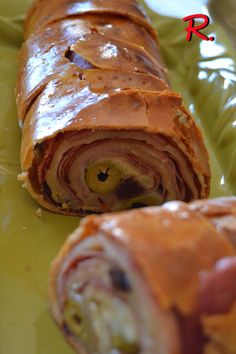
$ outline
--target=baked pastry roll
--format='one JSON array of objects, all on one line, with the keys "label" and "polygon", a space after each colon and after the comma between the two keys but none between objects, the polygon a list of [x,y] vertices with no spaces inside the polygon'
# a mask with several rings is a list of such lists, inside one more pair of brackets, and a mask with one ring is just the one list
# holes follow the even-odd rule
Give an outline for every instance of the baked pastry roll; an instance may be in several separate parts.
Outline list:
[{"label": "baked pastry roll", "polygon": [[83,220],[81,225],[67,241],[52,266],[50,277],[51,308],[54,317],[67,339],[78,353],[123,353],[142,354],[146,353],[165,354],[232,354],[236,351],[236,198],[223,198],[210,201],[195,202],[188,205],[181,202],[170,202],[161,207],[153,207],[99,216],[90,216]]},{"label": "baked pastry roll", "polygon": [[32,196],[43,206],[53,211],[66,214],[79,215],[121,210],[144,205],[157,205],[170,200],[179,200],[188,201],[207,197],[209,193],[210,177],[208,157],[201,133],[193,119],[182,105],[182,97],[170,90],[165,68],[161,59],[155,33],[148,19],[136,1],[132,0],[118,1],[99,0],[87,1],[55,1],[37,0],[32,6],[25,24],[25,32],[26,40],[22,48],[17,88],[17,98],[18,114],[23,134],[21,156],[22,173],[21,178]]}]

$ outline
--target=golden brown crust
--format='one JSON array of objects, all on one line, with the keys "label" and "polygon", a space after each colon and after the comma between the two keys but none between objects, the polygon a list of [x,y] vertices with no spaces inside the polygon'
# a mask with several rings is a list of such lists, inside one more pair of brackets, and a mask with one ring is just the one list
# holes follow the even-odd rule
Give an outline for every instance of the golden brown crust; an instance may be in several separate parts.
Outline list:
[{"label": "golden brown crust", "polygon": [[154,37],[156,36],[155,32],[149,20],[142,7],[134,0],[103,0],[103,2],[96,0],[70,1],[72,0],[36,0],[29,11],[28,14],[25,25],[25,33],[26,38],[38,28],[69,17],[76,17],[90,13],[123,16],[142,26],[152,33]]},{"label": "golden brown crust", "polygon": [[197,211],[201,212],[205,216],[212,222],[219,231],[224,231],[228,237],[231,242],[236,246],[236,232],[235,234],[236,226],[236,208],[235,197],[226,197],[224,198],[214,199],[206,203],[203,201],[199,201],[193,204],[192,208]]},{"label": "golden brown crust", "polygon": [[[136,24],[127,19],[105,15],[103,17],[89,14],[77,19],[66,19],[60,22],[53,23],[47,27],[39,28],[39,30],[27,39],[22,48],[19,73],[18,77],[16,90],[17,94],[18,116],[21,121],[23,121],[26,113],[35,97],[40,93],[51,80],[59,75],[63,70],[71,68],[76,69],[76,66],[67,59],[65,55],[68,49],[84,36],[96,31],[98,33],[122,40],[127,39],[127,33],[129,33],[129,42],[138,46],[138,50],[141,46],[145,50],[144,55],[149,52],[151,57],[156,58],[161,62],[160,56],[156,42],[143,27]],[[118,69],[127,71],[125,64]],[[94,52],[91,56],[94,57]]]},{"label": "golden brown crust", "polygon": [[112,215],[106,215],[99,217],[88,217],[87,222],[83,222],[84,233],[86,236],[90,234],[90,227],[96,234],[101,232],[108,237],[117,238],[128,249],[136,263],[140,266],[145,277],[152,286],[153,293],[164,308],[177,307],[182,313],[187,314],[191,312],[196,304],[196,300],[199,271],[203,269],[210,269],[218,259],[235,254],[235,250],[227,239],[221,236],[208,220],[199,213],[193,212],[188,206],[178,202],[173,202],[165,205],[163,208],[150,208]]},{"label": "golden brown crust", "polygon": [[216,354],[220,353],[225,354],[234,354],[236,351],[236,337],[235,333],[236,329],[236,300],[234,304],[228,313],[224,314],[220,314],[205,316],[202,319],[205,334],[211,339],[204,353],[205,354]]}]

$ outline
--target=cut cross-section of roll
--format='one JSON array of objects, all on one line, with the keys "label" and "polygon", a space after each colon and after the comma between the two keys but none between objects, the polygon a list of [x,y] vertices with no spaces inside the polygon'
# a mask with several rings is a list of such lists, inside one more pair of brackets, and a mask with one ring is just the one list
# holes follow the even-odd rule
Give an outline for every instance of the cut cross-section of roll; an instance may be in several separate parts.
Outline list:
[{"label": "cut cross-section of roll", "polygon": [[170,200],[189,201],[209,196],[210,176],[208,156],[201,133],[193,119],[183,106],[181,96],[171,91],[154,31],[139,5],[134,0],[124,1],[51,1],[39,0],[34,2],[26,21],[26,40],[22,48],[20,69],[17,85],[17,99],[18,113],[23,135],[21,156],[22,174],[20,178],[33,197],[43,206],[55,212],[74,215],[82,215],[127,209],[148,205],[158,205]]},{"label": "cut cross-section of roll", "polygon": [[[25,171],[28,171],[26,182],[28,188],[39,203],[53,210],[74,214],[98,213],[131,208],[136,205],[158,205],[167,200],[180,200],[189,201],[207,195],[209,186],[207,176],[208,165],[203,166],[199,163],[205,153],[204,145],[192,146],[187,142],[199,135],[193,121],[181,106],[181,99],[178,95],[162,92],[144,92],[134,89],[108,95],[101,93],[92,93],[86,81],[78,84],[74,77],[67,78],[66,83],[58,80],[50,83],[41,96],[32,106],[25,121],[22,150],[22,161]],[[122,115],[125,115],[126,125],[124,130]],[[135,105],[134,111],[129,110]]]},{"label": "cut cross-section of roll", "polygon": [[[115,353],[120,354],[204,354],[213,353],[230,354],[235,352],[236,344],[235,330],[236,316],[236,288],[235,284],[236,270],[236,248],[231,236],[236,236],[236,197],[190,204],[175,202],[168,203],[161,207],[153,207],[113,214],[87,217],[65,244],[52,267],[50,275],[50,284],[51,306],[54,318],[68,340],[78,353],[91,354]],[[234,220],[230,235],[224,225],[227,218]]]}]

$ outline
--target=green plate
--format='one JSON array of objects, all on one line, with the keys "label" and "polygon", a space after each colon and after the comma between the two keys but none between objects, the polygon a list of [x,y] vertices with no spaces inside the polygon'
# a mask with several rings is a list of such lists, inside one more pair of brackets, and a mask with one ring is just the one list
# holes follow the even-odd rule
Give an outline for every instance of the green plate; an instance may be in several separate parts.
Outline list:
[{"label": "green plate", "polygon": [[[68,354],[72,352],[50,317],[48,308],[47,293],[48,271],[51,262],[67,237],[79,223],[79,218],[65,217],[43,211],[41,220],[35,214],[38,207],[16,179],[19,172],[19,157],[21,134],[17,122],[14,95],[14,90],[17,67],[17,60],[22,38],[22,22],[25,10],[29,6],[30,0],[0,0],[0,220],[0,327],[0,354]],[[170,72],[171,81],[174,89],[184,94],[185,103],[190,109],[203,129],[209,149],[213,176],[211,197],[236,194],[236,142],[235,53],[233,44],[219,24],[212,24],[208,29],[216,35],[216,42],[201,42],[196,38],[190,42],[186,41],[185,23],[180,19],[162,17],[149,11],[154,24],[158,31],[163,55]]]}]

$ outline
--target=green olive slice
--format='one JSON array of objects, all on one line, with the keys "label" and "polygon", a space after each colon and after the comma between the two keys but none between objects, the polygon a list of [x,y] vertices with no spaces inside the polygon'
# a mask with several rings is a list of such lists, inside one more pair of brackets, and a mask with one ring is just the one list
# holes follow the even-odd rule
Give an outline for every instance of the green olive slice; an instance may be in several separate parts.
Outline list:
[{"label": "green olive slice", "polygon": [[112,344],[114,348],[122,353],[127,354],[136,354],[140,353],[140,348],[138,344],[139,343],[124,341],[126,340],[122,337],[116,336],[112,338]]},{"label": "green olive slice", "polygon": [[65,306],[64,311],[64,321],[68,329],[73,335],[77,337],[85,343],[89,341],[89,331],[86,325],[84,318],[82,307],[82,303],[78,300],[72,299],[74,298],[69,298]]},{"label": "green olive slice", "polygon": [[111,192],[116,189],[116,188],[119,184],[121,180],[121,172],[119,168],[114,164],[112,162],[106,161],[102,161],[104,162],[100,162],[93,164],[91,164],[86,171],[85,175],[85,179],[88,186],[92,191],[101,194],[106,194]]},{"label": "green olive slice", "polygon": [[97,340],[96,335],[93,328],[93,324],[91,320],[89,315],[88,306],[86,305],[84,297],[77,292],[71,291],[68,296],[68,298],[64,308],[64,324],[67,331],[82,343],[87,352],[92,353],[96,352],[97,344]]},{"label": "green olive slice", "polygon": [[98,340],[99,353],[110,353],[112,348],[116,352],[124,354],[136,354],[140,353],[140,347],[138,342],[139,338],[136,322],[129,303],[126,303],[126,299],[115,296],[113,292],[108,292],[93,288],[88,296],[87,300],[90,304],[90,318],[92,319],[95,335]]}]

